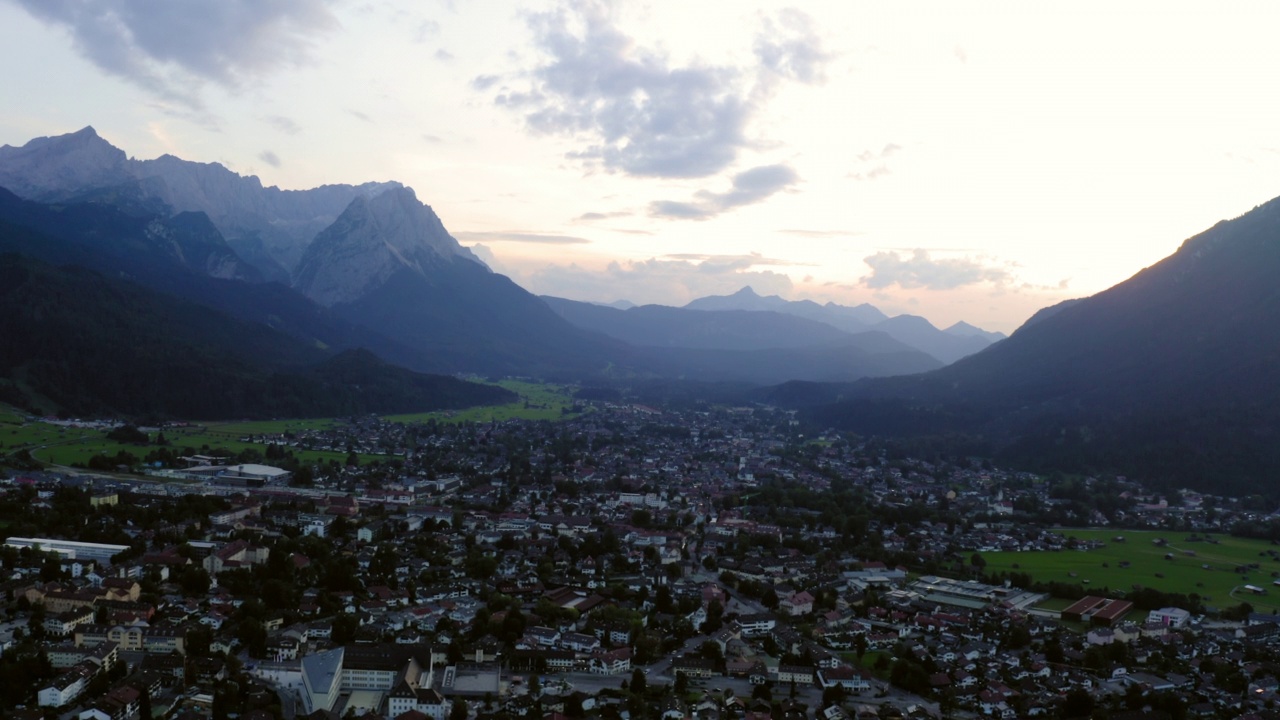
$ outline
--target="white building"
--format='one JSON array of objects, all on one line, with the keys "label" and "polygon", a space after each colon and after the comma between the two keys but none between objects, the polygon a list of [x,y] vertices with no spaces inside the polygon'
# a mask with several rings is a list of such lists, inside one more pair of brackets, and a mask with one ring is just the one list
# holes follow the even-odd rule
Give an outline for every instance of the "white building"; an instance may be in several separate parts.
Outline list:
[{"label": "white building", "polygon": [[105,565],[110,565],[112,557],[130,549],[127,545],[102,544],[45,538],[10,537],[5,540],[5,544],[13,547],[37,549],[46,552],[54,552],[60,555],[64,560],[93,560]]},{"label": "white building", "polygon": [[89,662],[83,662],[68,669],[56,678],[47,686],[38,691],[38,705],[42,707],[58,707],[68,704],[82,693],[95,673],[97,668]]},{"label": "white building", "polygon": [[1157,622],[1173,628],[1181,628],[1187,625],[1190,620],[1190,612],[1180,608],[1169,607],[1151,611],[1148,616],[1148,622]]}]

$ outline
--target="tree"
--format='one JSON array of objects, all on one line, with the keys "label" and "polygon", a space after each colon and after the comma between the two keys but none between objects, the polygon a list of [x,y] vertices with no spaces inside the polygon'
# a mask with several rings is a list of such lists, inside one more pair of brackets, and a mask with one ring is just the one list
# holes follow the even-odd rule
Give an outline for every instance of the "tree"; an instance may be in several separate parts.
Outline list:
[{"label": "tree", "polygon": [[341,613],[332,621],[331,636],[331,640],[336,644],[347,644],[354,641],[360,624],[359,620],[356,616],[346,613]]},{"label": "tree", "polygon": [[1076,688],[1067,692],[1062,708],[1062,714],[1064,718],[1082,717],[1091,715],[1095,706],[1095,701],[1091,694],[1081,688]]},{"label": "tree", "polygon": [[459,698],[455,698],[450,711],[449,720],[466,720],[468,716],[468,710],[465,702]]},{"label": "tree", "polygon": [[643,695],[647,687],[647,679],[641,668],[635,668],[633,671],[630,684],[631,692]]},{"label": "tree", "polygon": [[314,471],[310,465],[301,465],[291,474],[290,485],[297,487],[310,487],[314,485]]},{"label": "tree", "polygon": [[150,694],[149,690],[143,682],[141,689],[140,687],[141,692],[139,700],[139,716],[140,720],[152,720],[153,712]]},{"label": "tree", "polygon": [[209,574],[203,567],[189,566],[181,572],[177,582],[187,597],[201,597],[207,594],[211,586],[211,579]]},{"label": "tree", "polygon": [[677,672],[676,675],[674,685],[674,693],[678,696],[683,696],[688,692],[689,686],[689,678],[686,672]]}]

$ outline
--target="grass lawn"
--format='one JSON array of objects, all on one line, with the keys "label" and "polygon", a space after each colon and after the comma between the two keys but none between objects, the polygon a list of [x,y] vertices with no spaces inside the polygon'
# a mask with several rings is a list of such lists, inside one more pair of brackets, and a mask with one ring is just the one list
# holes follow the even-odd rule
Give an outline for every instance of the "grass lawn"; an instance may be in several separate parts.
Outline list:
[{"label": "grass lawn", "polygon": [[869,671],[883,679],[882,674],[876,671],[875,665],[882,655],[892,661],[892,657],[889,652],[874,650],[868,650],[857,663],[860,667]]},{"label": "grass lawn", "polygon": [[[1037,580],[1078,583],[1087,588],[1106,588],[1126,592],[1136,585],[1174,593],[1199,594],[1209,606],[1221,607],[1246,601],[1261,611],[1280,610],[1280,588],[1272,585],[1274,579],[1280,576],[1280,549],[1266,541],[1244,539],[1221,535],[1212,536],[1217,543],[1187,541],[1191,533],[1166,531],[1131,531],[1111,529],[1058,529],[1064,536],[1104,542],[1106,547],[1085,551],[983,553],[987,572],[1012,571],[1027,573]],[[1266,594],[1257,596],[1243,590],[1245,583],[1264,588]],[[1234,571],[1238,566],[1257,563],[1259,567],[1242,574]],[[1155,544],[1155,539],[1166,539],[1168,547]],[[1112,541],[1115,536],[1124,536],[1124,542]],[[1120,565],[1126,561],[1131,565],[1126,568]]]}]

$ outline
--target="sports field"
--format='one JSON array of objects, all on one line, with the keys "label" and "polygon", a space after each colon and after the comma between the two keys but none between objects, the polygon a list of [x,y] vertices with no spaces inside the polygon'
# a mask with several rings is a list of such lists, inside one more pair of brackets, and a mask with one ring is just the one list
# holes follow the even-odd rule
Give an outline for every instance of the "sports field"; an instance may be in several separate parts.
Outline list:
[{"label": "sports field", "polygon": [[[1236,538],[1223,534],[1213,534],[1210,541],[1193,539],[1194,533],[1165,531],[1134,531],[1110,529],[1056,529],[1063,536],[1106,543],[1104,547],[1080,551],[982,553],[987,572],[1010,571],[1027,573],[1037,581],[1075,583],[1100,591],[1104,588],[1126,592],[1137,586],[1153,588],[1165,592],[1200,595],[1208,607],[1224,607],[1246,601],[1260,611],[1280,611],[1280,587],[1272,584],[1280,575],[1280,547],[1265,541]],[[1260,595],[1244,588],[1247,584],[1263,589]],[[1237,567],[1254,565],[1243,572],[1237,572]]]}]

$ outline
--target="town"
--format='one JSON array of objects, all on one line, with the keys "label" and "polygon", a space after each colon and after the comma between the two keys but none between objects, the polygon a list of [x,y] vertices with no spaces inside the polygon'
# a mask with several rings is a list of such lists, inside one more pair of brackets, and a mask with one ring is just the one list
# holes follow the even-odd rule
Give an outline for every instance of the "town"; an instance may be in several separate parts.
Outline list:
[{"label": "town", "polygon": [[[240,438],[266,450],[231,453],[213,447],[141,446],[137,466],[99,473],[31,469],[6,472],[0,497],[6,613],[0,626],[0,704],[5,718],[383,718],[387,720],[599,717],[614,720],[785,720],[911,717],[1278,717],[1280,617],[1221,597],[1212,605],[1178,594],[1086,587],[1079,579],[987,574],[984,553],[1079,553],[1092,547],[1049,528],[1088,527],[1276,538],[1265,500],[1146,488],[1122,477],[1040,476],[945,451],[801,428],[791,413],[765,407],[672,409],[581,399],[563,420],[397,423],[374,417]],[[306,463],[295,457],[302,450],[340,451],[348,462]],[[164,429],[141,429],[143,443]]]}]

